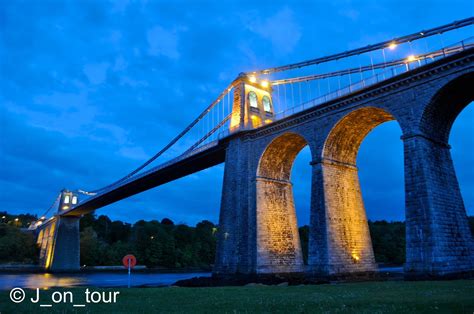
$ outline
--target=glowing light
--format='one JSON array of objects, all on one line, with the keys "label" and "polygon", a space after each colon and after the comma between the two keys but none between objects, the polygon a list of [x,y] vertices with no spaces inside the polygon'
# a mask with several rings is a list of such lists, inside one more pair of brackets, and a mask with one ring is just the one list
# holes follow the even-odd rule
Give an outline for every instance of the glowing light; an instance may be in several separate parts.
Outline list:
[{"label": "glowing light", "polygon": [[252,83],[256,83],[257,80],[255,76],[251,75],[249,76],[248,77],[249,81]]},{"label": "glowing light", "polygon": [[416,57],[413,55],[411,55],[407,57],[407,62],[411,62],[416,61]]},{"label": "glowing light", "polygon": [[72,199],[72,204],[77,204],[78,199],[77,196],[73,196]]},{"label": "glowing light", "polygon": [[69,208],[69,206],[66,205],[61,208],[64,210],[70,209]]},{"label": "glowing light", "polygon": [[352,257],[355,263],[357,263],[360,259],[358,255],[356,254],[352,254]]},{"label": "glowing light", "polygon": [[251,119],[254,120],[258,119],[258,117],[254,115],[251,115]]},{"label": "glowing light", "polygon": [[43,216],[39,219],[43,220],[46,219],[46,218],[47,217]]},{"label": "glowing light", "polygon": [[260,85],[265,88],[269,86],[269,82],[266,80],[262,80],[264,81],[261,81]]},{"label": "glowing light", "polygon": [[394,42],[390,43],[388,47],[390,50],[394,50],[397,46],[398,45]]},{"label": "glowing light", "polygon": [[2,219],[5,219],[6,217],[7,216],[2,216]]},{"label": "glowing light", "polygon": [[15,222],[18,222],[20,220],[17,218],[15,218]]}]

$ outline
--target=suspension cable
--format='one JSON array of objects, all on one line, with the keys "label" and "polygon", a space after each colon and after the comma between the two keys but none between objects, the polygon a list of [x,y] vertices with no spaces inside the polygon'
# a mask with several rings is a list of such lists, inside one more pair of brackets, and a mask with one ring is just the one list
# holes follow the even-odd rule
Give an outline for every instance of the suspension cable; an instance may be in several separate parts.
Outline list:
[{"label": "suspension cable", "polygon": [[232,88],[237,84],[238,80],[237,78],[227,87],[223,91],[214,102],[213,102],[194,120],[181,132],[175,137],[164,147],[157,153],[137,168],[125,176],[118,180],[102,188],[91,191],[78,190],[78,192],[88,195],[94,195],[109,188],[118,184],[128,179],[139,172],[159,157],[164,153],[170,148],[180,139],[194,127],[199,121],[203,119],[220,100],[225,97],[225,96],[229,91]]},{"label": "suspension cable", "polygon": [[451,23],[441,26],[418,32],[408,35],[381,42],[376,44],[369,45],[365,47],[351,50],[323,57],[281,66],[249,72],[245,73],[248,75],[263,75],[296,69],[316,64],[323,63],[364,53],[387,47],[391,44],[400,44],[435,35],[474,24],[474,17],[470,17],[459,21],[455,21]]},{"label": "suspension cable", "polygon": [[40,216],[40,218],[41,220],[41,217],[45,217],[54,206],[57,205],[61,197],[61,193],[59,193],[57,197],[54,201],[49,207],[43,214],[43,215]]},{"label": "suspension cable", "polygon": [[[319,79],[323,79],[338,76],[356,73],[361,72],[372,71],[376,69],[380,69],[386,67],[394,66],[403,64],[407,62],[406,58],[383,63],[373,64],[366,66],[358,66],[360,67],[336,71],[328,73],[312,75],[297,77],[272,81],[269,83],[274,86],[277,85],[288,84]],[[446,49],[442,49],[432,52],[415,56],[414,55],[415,59],[423,59],[437,57],[442,55],[447,52],[448,54],[463,50],[461,46],[456,46],[451,48]],[[464,48],[474,47],[474,44],[468,44]]]}]

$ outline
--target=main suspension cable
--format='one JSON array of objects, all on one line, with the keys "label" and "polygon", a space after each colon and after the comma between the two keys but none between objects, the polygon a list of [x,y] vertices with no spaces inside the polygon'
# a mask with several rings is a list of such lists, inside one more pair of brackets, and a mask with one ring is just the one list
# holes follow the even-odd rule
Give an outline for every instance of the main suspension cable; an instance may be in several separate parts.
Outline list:
[{"label": "main suspension cable", "polygon": [[424,38],[443,33],[449,31],[474,24],[474,17],[470,17],[462,20],[453,22],[445,25],[421,31],[408,35],[381,42],[376,44],[369,45],[365,47],[355,49],[327,56],[281,66],[249,72],[245,73],[248,75],[263,75],[296,69],[308,66],[327,62],[360,54],[389,47],[392,44],[400,44],[413,41],[422,38]]}]

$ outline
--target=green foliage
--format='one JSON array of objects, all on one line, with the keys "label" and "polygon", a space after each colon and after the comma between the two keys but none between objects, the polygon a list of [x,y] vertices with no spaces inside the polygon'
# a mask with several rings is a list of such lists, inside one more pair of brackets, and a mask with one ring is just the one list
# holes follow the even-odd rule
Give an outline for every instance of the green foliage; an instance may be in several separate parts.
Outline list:
[{"label": "green foliage", "polygon": [[308,263],[308,254],[309,234],[309,226],[306,225],[299,228],[299,233],[302,250],[304,263],[306,266]]},{"label": "green foliage", "polygon": [[401,265],[405,262],[405,254],[406,250],[405,239],[405,222],[388,222],[383,220],[373,222],[369,221],[369,226],[375,258],[376,261],[380,263],[385,263]]},{"label": "green foliage", "polygon": [[35,263],[38,261],[39,251],[35,242],[35,237],[33,233],[29,233],[21,232],[19,228],[8,224],[0,223],[0,263],[9,263],[13,262],[18,263]]},{"label": "green foliage", "polygon": [[29,214],[10,215],[6,212],[2,211],[4,212],[0,212],[0,223],[2,223],[10,225],[14,227],[25,228],[29,227],[30,223],[37,220],[37,216]]},{"label": "green foliage", "polygon": [[[81,241],[80,239],[81,265],[120,265],[123,257],[127,254],[133,254],[137,257],[139,264],[155,267],[180,268],[187,267],[209,267],[214,263],[216,247],[217,226],[206,220],[199,222],[194,228],[183,224],[176,224],[168,218],[163,218],[160,222],[156,220],[148,221],[140,220],[133,225],[119,221],[111,221],[107,216],[101,215],[97,217],[93,214],[86,214],[80,221]],[[38,251],[33,234],[21,232],[19,227],[24,226],[36,218],[30,214],[15,216],[0,212],[0,217],[6,216],[0,223],[0,263],[12,262],[29,263],[38,261]],[[405,262],[405,222],[369,221],[369,227],[376,261],[380,263],[401,264]],[[307,265],[308,255],[309,226],[301,226],[299,231],[304,261]],[[474,235],[474,217],[470,216],[469,224]],[[19,218],[18,223],[14,224],[15,218]]]},{"label": "green foliage", "polygon": [[214,262],[216,245],[215,225],[208,221],[203,221],[192,227],[182,224],[175,225],[170,219],[165,218],[160,222],[155,220],[149,221],[140,220],[133,225],[127,224],[120,221],[111,221],[107,216],[101,216],[97,218],[91,214],[87,214],[80,220],[81,240],[81,265],[119,265],[123,256],[127,254],[134,254],[140,263],[150,267],[165,267],[169,268],[192,267],[208,267]]}]

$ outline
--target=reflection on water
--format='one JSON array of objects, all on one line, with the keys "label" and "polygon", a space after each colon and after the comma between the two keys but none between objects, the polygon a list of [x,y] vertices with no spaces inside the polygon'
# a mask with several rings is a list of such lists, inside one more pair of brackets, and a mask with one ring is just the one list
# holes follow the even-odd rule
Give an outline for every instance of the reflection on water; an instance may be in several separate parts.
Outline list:
[{"label": "reflection on water", "polygon": [[[72,274],[46,274],[0,274],[0,290],[10,289],[14,287],[31,288],[69,287],[80,286],[111,287],[126,286],[128,281],[127,273],[94,273]],[[161,286],[170,285],[179,280],[200,276],[205,278],[212,275],[209,273],[172,273],[168,274],[158,273],[132,273],[131,278],[131,286]]]}]

